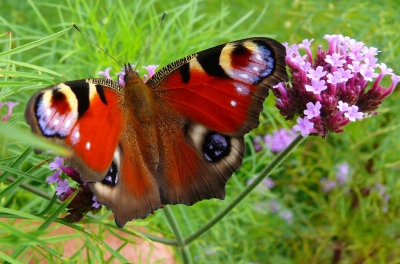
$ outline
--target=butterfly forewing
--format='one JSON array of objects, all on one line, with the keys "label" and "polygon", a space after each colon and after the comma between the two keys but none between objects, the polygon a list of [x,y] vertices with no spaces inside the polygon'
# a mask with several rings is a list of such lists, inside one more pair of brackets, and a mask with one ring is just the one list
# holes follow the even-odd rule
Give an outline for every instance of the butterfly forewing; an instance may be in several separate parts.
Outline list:
[{"label": "butterfly forewing", "polygon": [[162,69],[148,81],[149,86],[153,88],[156,96],[161,103],[167,102],[182,115],[215,131],[226,134],[241,136],[259,125],[259,114],[262,109],[264,101],[268,94],[269,88],[281,81],[287,80],[285,65],[285,48],[279,43],[274,40],[265,38],[252,38],[225,44],[194,54],[170,64]]},{"label": "butterfly forewing", "polygon": [[[82,178],[87,181],[101,181],[109,168],[120,137],[124,121],[121,106],[121,95],[110,87],[99,84],[93,81],[93,79],[61,83],[37,92],[28,103],[25,114],[28,123],[31,127],[33,132],[42,135],[47,138],[70,148],[73,150],[73,156],[70,161],[81,173]],[[100,83],[102,79],[97,79]]]}]

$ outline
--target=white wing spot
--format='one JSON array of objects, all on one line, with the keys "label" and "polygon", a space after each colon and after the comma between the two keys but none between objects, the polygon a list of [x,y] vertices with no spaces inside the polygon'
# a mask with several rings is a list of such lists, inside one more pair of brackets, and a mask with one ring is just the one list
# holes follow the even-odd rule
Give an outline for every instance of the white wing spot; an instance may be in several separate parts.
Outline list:
[{"label": "white wing spot", "polygon": [[239,83],[234,83],[235,87],[236,90],[238,94],[242,96],[246,96],[250,94],[250,91],[248,87]]},{"label": "white wing spot", "polygon": [[74,136],[76,137],[74,138],[79,138],[80,136],[80,135],[79,131],[76,131]]},{"label": "white wing spot", "polygon": [[89,150],[91,146],[90,142],[87,142],[86,145],[86,149]]},{"label": "white wing spot", "polygon": [[254,72],[255,71],[258,71],[260,69],[257,67],[253,67]]},{"label": "white wing spot", "polygon": [[261,54],[257,54],[255,57],[257,60],[262,61],[262,59],[260,55]]},{"label": "white wing spot", "polygon": [[54,125],[58,125],[59,123],[59,119],[55,119],[57,120],[54,120]]},{"label": "white wing spot", "polygon": [[239,76],[245,79],[248,79],[250,77],[246,74],[239,74]]},{"label": "white wing spot", "polygon": [[51,115],[51,110],[49,107],[46,111],[46,115],[49,116]]},{"label": "white wing spot", "polygon": [[69,119],[68,119],[65,124],[65,128],[68,128],[71,124],[71,120]]},{"label": "white wing spot", "polygon": [[233,100],[230,101],[231,106],[236,107],[237,106],[237,102]]}]

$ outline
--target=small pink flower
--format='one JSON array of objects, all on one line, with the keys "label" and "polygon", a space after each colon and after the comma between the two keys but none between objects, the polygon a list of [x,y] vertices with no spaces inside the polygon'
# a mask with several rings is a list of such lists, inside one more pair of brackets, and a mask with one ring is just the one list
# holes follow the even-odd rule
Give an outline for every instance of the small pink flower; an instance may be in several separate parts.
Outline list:
[{"label": "small pink flower", "polygon": [[311,92],[315,94],[319,94],[323,91],[327,89],[327,87],[324,80],[318,80],[312,79],[311,81],[311,85],[305,85],[305,90]]},{"label": "small pink flower", "polygon": [[354,106],[349,107],[346,113],[344,113],[345,117],[349,119],[351,121],[362,120],[363,118],[363,113],[358,111],[359,108],[357,106],[353,105]]},{"label": "small pink flower", "polygon": [[92,201],[93,199],[93,203],[92,207],[94,208],[98,208],[102,206],[100,203],[99,204],[96,196],[93,196]]},{"label": "small pink flower", "polygon": [[343,68],[340,68],[336,70],[340,73],[341,77],[340,83],[341,82],[346,82],[355,75],[353,74],[352,74],[350,69],[344,70]]},{"label": "small pink flower", "polygon": [[19,102],[3,102],[5,103],[0,103],[0,108],[2,108],[2,106],[7,105],[8,107],[8,111],[6,115],[7,116],[2,117],[2,121],[4,122],[8,121],[11,116],[13,108],[18,105],[19,105]]},{"label": "small pink flower", "polygon": [[341,55],[337,53],[333,53],[332,55],[327,55],[325,61],[333,66],[342,67],[345,62],[346,64],[346,60],[342,59],[341,60]]},{"label": "small pink flower", "polygon": [[358,61],[354,60],[351,65],[350,63],[348,66],[348,68],[349,68],[355,73],[357,73],[361,71],[361,66],[360,61]]},{"label": "small pink flower", "polygon": [[297,122],[298,124],[293,127],[293,130],[296,131],[300,131],[300,134],[304,137],[310,134],[314,126],[314,122],[313,124],[307,117],[301,118],[300,116],[297,120]]},{"label": "small pink flower", "polygon": [[64,158],[60,157],[56,156],[58,157],[55,157],[54,161],[49,164],[51,170],[54,170],[61,169],[61,168],[63,165]]},{"label": "small pink flower", "polygon": [[337,84],[342,83],[342,76],[340,72],[338,71],[337,71],[332,74],[331,73],[327,74],[327,82],[333,84]]},{"label": "small pink flower", "polygon": [[321,80],[319,79],[323,77],[328,73],[325,71],[324,71],[322,66],[318,66],[315,70],[313,69],[309,69],[308,72],[307,77],[311,79]]},{"label": "small pink flower", "polygon": [[379,77],[378,76],[377,72],[376,74],[374,68],[369,67],[366,65],[362,65],[360,71],[361,75],[363,76],[365,80],[369,81],[373,81],[373,78]]},{"label": "small pink flower", "polygon": [[338,104],[337,108],[342,112],[347,112],[349,108],[349,107],[348,103],[345,103],[341,101],[339,101]]},{"label": "small pink flower", "polygon": [[144,68],[148,71],[148,78],[151,78],[155,73],[156,68],[160,65],[149,65],[147,66],[141,66]]},{"label": "small pink flower", "polygon": [[320,115],[320,110],[322,106],[320,102],[318,100],[315,104],[315,105],[311,102],[307,103],[307,108],[308,109],[304,110],[304,114],[306,115],[308,119],[311,119]]},{"label": "small pink flower", "polygon": [[68,184],[68,180],[66,178],[64,181],[60,180],[59,182],[58,180],[58,186],[56,188],[56,193],[58,196],[62,194],[67,192],[69,188],[70,188]]},{"label": "small pink flower", "polygon": [[50,176],[46,178],[46,180],[49,184],[56,183],[57,183],[62,180],[60,178],[61,171],[59,170],[58,170],[54,172],[53,175]]},{"label": "small pink flower", "polygon": [[105,79],[111,79],[110,74],[111,67],[109,67],[104,70],[106,71],[99,71],[98,73],[99,75],[103,75],[107,78]]},{"label": "small pink flower", "polygon": [[118,81],[120,85],[125,86],[125,80],[124,82],[125,73],[124,71],[122,72],[115,73],[118,75]]}]

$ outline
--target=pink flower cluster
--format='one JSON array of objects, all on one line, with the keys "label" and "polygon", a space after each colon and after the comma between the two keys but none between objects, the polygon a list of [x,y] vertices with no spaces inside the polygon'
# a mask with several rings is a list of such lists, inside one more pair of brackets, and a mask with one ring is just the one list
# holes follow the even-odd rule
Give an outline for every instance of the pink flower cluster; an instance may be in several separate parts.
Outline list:
[{"label": "pink flower cluster", "polygon": [[[70,219],[74,222],[80,221],[86,213],[90,211],[93,213],[99,212],[101,205],[97,201],[96,197],[94,196],[87,183],[82,181],[79,173],[74,169],[70,166],[64,166],[64,158],[56,157],[53,162],[50,163],[50,168],[54,171],[53,175],[46,178],[46,181],[50,184],[57,183],[56,192],[58,198],[62,201],[64,201],[73,193],[79,188],[79,192],[78,193],[67,207],[68,213],[66,218]],[[78,183],[78,188],[70,187],[69,184],[68,179],[62,179],[61,174],[62,172]]]},{"label": "pink flower cluster", "polygon": [[[320,45],[314,59],[310,47],[313,40],[304,40],[301,44],[289,46],[285,44],[287,51],[286,60],[291,76],[289,83],[280,83],[272,89],[276,97],[276,106],[286,120],[293,120],[295,116],[299,116],[293,129],[300,132],[302,136],[311,135],[319,135],[325,138],[328,133],[338,133],[343,132],[343,126],[352,121],[360,120],[374,112],[382,102],[394,89],[400,80],[400,76],[395,75],[384,63],[377,64],[378,49],[371,47],[366,47],[363,43],[341,35],[325,35],[324,38],[330,43],[326,52]],[[392,83],[389,88],[385,88],[380,85],[380,81],[387,75],[391,76]],[[300,54],[300,49],[305,50],[305,55]],[[375,73],[378,68],[381,73]]]}]

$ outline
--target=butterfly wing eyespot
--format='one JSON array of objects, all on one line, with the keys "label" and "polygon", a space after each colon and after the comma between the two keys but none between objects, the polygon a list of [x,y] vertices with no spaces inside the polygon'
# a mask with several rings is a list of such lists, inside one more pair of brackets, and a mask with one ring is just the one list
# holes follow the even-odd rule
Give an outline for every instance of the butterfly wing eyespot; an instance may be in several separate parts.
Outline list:
[{"label": "butterfly wing eyespot", "polygon": [[[137,133],[129,133],[130,140],[122,140],[114,153],[113,162],[104,178],[101,182],[91,182],[90,186],[96,197],[99,203],[104,204],[114,213],[117,226],[122,227],[130,220],[140,218],[144,218],[151,212],[161,207],[161,204],[157,182],[156,184],[153,173],[149,169],[144,159],[135,155],[140,148],[137,136]],[[125,134],[126,130],[121,133]]]}]

